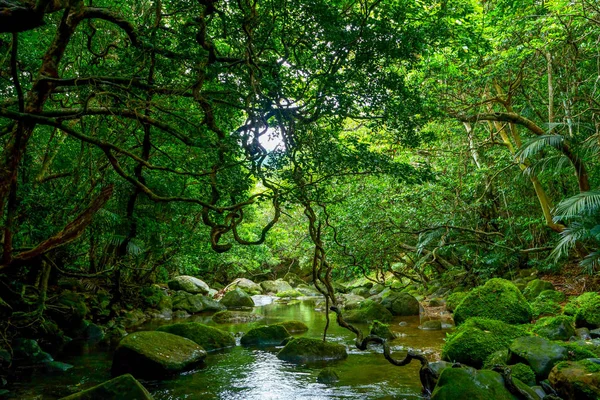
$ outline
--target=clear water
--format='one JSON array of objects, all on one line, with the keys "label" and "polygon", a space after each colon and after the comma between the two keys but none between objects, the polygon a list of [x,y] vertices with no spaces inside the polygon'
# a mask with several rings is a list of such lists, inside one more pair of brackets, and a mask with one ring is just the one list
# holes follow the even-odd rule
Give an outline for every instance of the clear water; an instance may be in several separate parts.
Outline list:
[{"label": "clear water", "polygon": [[[234,348],[209,354],[202,369],[191,371],[166,381],[141,381],[156,400],[179,399],[407,399],[420,399],[419,364],[414,362],[404,367],[394,367],[384,359],[380,347],[374,346],[366,351],[359,351],[353,346],[354,338],[350,332],[337,326],[332,312],[332,319],[328,333],[328,340],[347,345],[349,356],[346,360],[327,363],[340,375],[340,381],[333,386],[317,383],[317,376],[323,365],[297,365],[279,360],[276,356],[278,348],[255,349],[238,346]],[[74,343],[54,358],[59,361],[74,364],[74,368],[62,373],[35,372],[13,387],[13,393],[20,399],[56,399],[95,385],[109,379],[114,345]],[[436,359],[441,349],[446,331],[425,331],[418,329],[420,317],[397,317],[391,325],[394,332],[401,335],[391,343],[396,358],[402,358],[409,347],[429,355],[430,360]],[[295,319],[305,322],[311,328],[303,336],[320,338],[326,322],[325,313],[313,299],[288,304],[274,303],[254,308],[254,312],[262,315],[266,318],[257,324],[278,322]],[[254,327],[255,323],[217,325],[223,329],[238,335]],[[213,325],[210,315],[197,315],[183,321],[195,321]],[[148,330],[173,321],[155,321],[137,328]],[[366,333],[369,326],[358,325]],[[407,322],[405,326],[398,325],[402,321]]]}]

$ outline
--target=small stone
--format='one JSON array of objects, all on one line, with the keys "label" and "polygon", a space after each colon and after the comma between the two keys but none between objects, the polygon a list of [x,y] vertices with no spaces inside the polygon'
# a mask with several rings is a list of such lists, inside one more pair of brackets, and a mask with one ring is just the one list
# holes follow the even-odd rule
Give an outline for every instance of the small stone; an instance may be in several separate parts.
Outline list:
[{"label": "small stone", "polygon": [[337,373],[331,368],[323,368],[319,373],[317,379],[318,382],[324,384],[331,384],[339,381],[339,377]]},{"label": "small stone", "polygon": [[441,330],[442,328],[442,322],[439,320],[432,320],[428,321],[424,321],[420,328],[423,330]]}]

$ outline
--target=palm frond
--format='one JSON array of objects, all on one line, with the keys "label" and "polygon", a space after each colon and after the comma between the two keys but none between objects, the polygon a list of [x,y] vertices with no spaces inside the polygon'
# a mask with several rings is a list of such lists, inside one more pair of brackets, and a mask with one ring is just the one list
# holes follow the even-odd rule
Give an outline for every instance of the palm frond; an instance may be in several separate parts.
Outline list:
[{"label": "palm frond", "polygon": [[596,190],[594,191],[590,191],[579,193],[560,202],[556,207],[555,214],[558,216],[554,219],[570,219],[579,216],[588,216],[597,213],[600,208],[600,191]]},{"label": "palm frond", "polygon": [[522,161],[538,154],[548,146],[556,148],[560,148],[565,138],[561,135],[542,135],[531,139],[521,147],[517,153],[517,157]]},{"label": "palm frond", "polygon": [[594,251],[586,256],[579,264],[584,270],[587,273],[591,275],[592,274],[597,270],[600,265],[600,251]]},{"label": "palm frond", "polygon": [[582,240],[590,236],[590,230],[582,223],[577,222],[573,222],[567,229],[560,233],[561,238],[557,245],[552,251],[548,257],[553,258],[556,262],[562,257],[568,255],[569,250],[573,248],[576,242]]}]

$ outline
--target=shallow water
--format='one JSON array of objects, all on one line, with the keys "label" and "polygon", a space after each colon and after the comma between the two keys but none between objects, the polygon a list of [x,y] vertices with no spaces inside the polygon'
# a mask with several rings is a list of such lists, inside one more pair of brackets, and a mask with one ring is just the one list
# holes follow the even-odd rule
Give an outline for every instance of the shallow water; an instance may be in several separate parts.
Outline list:
[{"label": "shallow water", "polygon": [[[157,400],[182,399],[419,399],[421,388],[418,375],[420,365],[414,362],[404,367],[394,367],[384,359],[380,347],[374,346],[365,351],[360,351],[353,347],[353,334],[335,324],[335,314],[331,313],[331,321],[327,340],[347,345],[349,356],[346,360],[326,363],[340,375],[340,381],[334,385],[319,384],[316,379],[322,365],[297,365],[279,360],[276,356],[278,348],[255,349],[238,347],[208,354],[204,368],[188,372],[166,381],[141,381]],[[54,359],[76,366],[66,372],[56,373],[36,372],[13,388],[16,398],[29,398],[56,399],[110,379],[110,365],[114,348],[107,344],[93,345],[74,342]],[[258,323],[232,324],[220,324],[219,328],[238,334],[247,331],[258,324],[279,322],[292,319],[304,321],[311,328],[303,336],[321,338],[326,321],[325,312],[317,311],[314,299],[289,304],[273,303],[254,308],[254,312],[266,317]],[[440,351],[446,331],[419,331],[419,317],[397,317],[391,325],[392,330],[401,336],[390,343],[397,359],[404,357],[406,349],[410,348],[426,353],[432,361]],[[195,321],[213,325],[210,315],[197,315],[182,321]],[[155,320],[138,328],[148,330],[173,322]],[[367,325],[357,325],[367,334]],[[403,320],[407,326],[399,325]]]}]

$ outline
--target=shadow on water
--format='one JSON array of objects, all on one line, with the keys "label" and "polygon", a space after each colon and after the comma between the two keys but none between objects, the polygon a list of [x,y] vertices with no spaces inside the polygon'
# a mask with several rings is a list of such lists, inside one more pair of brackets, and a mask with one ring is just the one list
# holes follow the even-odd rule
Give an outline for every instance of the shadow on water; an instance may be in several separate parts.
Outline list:
[{"label": "shadow on water", "polygon": [[[353,345],[354,337],[350,332],[337,326],[332,312],[328,340],[347,345],[349,356],[346,360],[328,363],[340,376],[340,381],[332,386],[317,383],[317,376],[323,365],[298,365],[282,361],[276,357],[278,347],[259,349],[237,347],[208,354],[204,369],[192,371],[164,381],[142,381],[156,400],[179,399],[383,399],[421,399],[418,373],[420,365],[414,362],[405,367],[394,367],[383,358],[380,347],[374,346],[365,351],[359,351]],[[110,366],[114,347],[106,344],[87,345],[81,343],[68,346],[56,359],[75,366],[66,372],[50,374],[39,372],[21,382],[15,390],[20,398],[32,398],[55,399],[110,379]],[[252,323],[215,325],[209,315],[197,315],[182,321],[194,321],[217,326],[240,336],[240,332],[245,332],[258,325],[293,320],[301,320],[309,326],[309,331],[302,336],[321,338],[326,321],[325,314],[314,299],[289,303],[274,303],[254,308],[253,312],[265,316],[263,320]],[[446,331],[425,331],[418,329],[420,317],[397,317],[391,324],[391,328],[399,337],[390,343],[397,358],[403,357],[407,348],[414,349],[427,354],[431,360],[439,353]],[[150,330],[173,321],[153,320],[137,329]],[[359,325],[366,334],[368,325]]]}]

